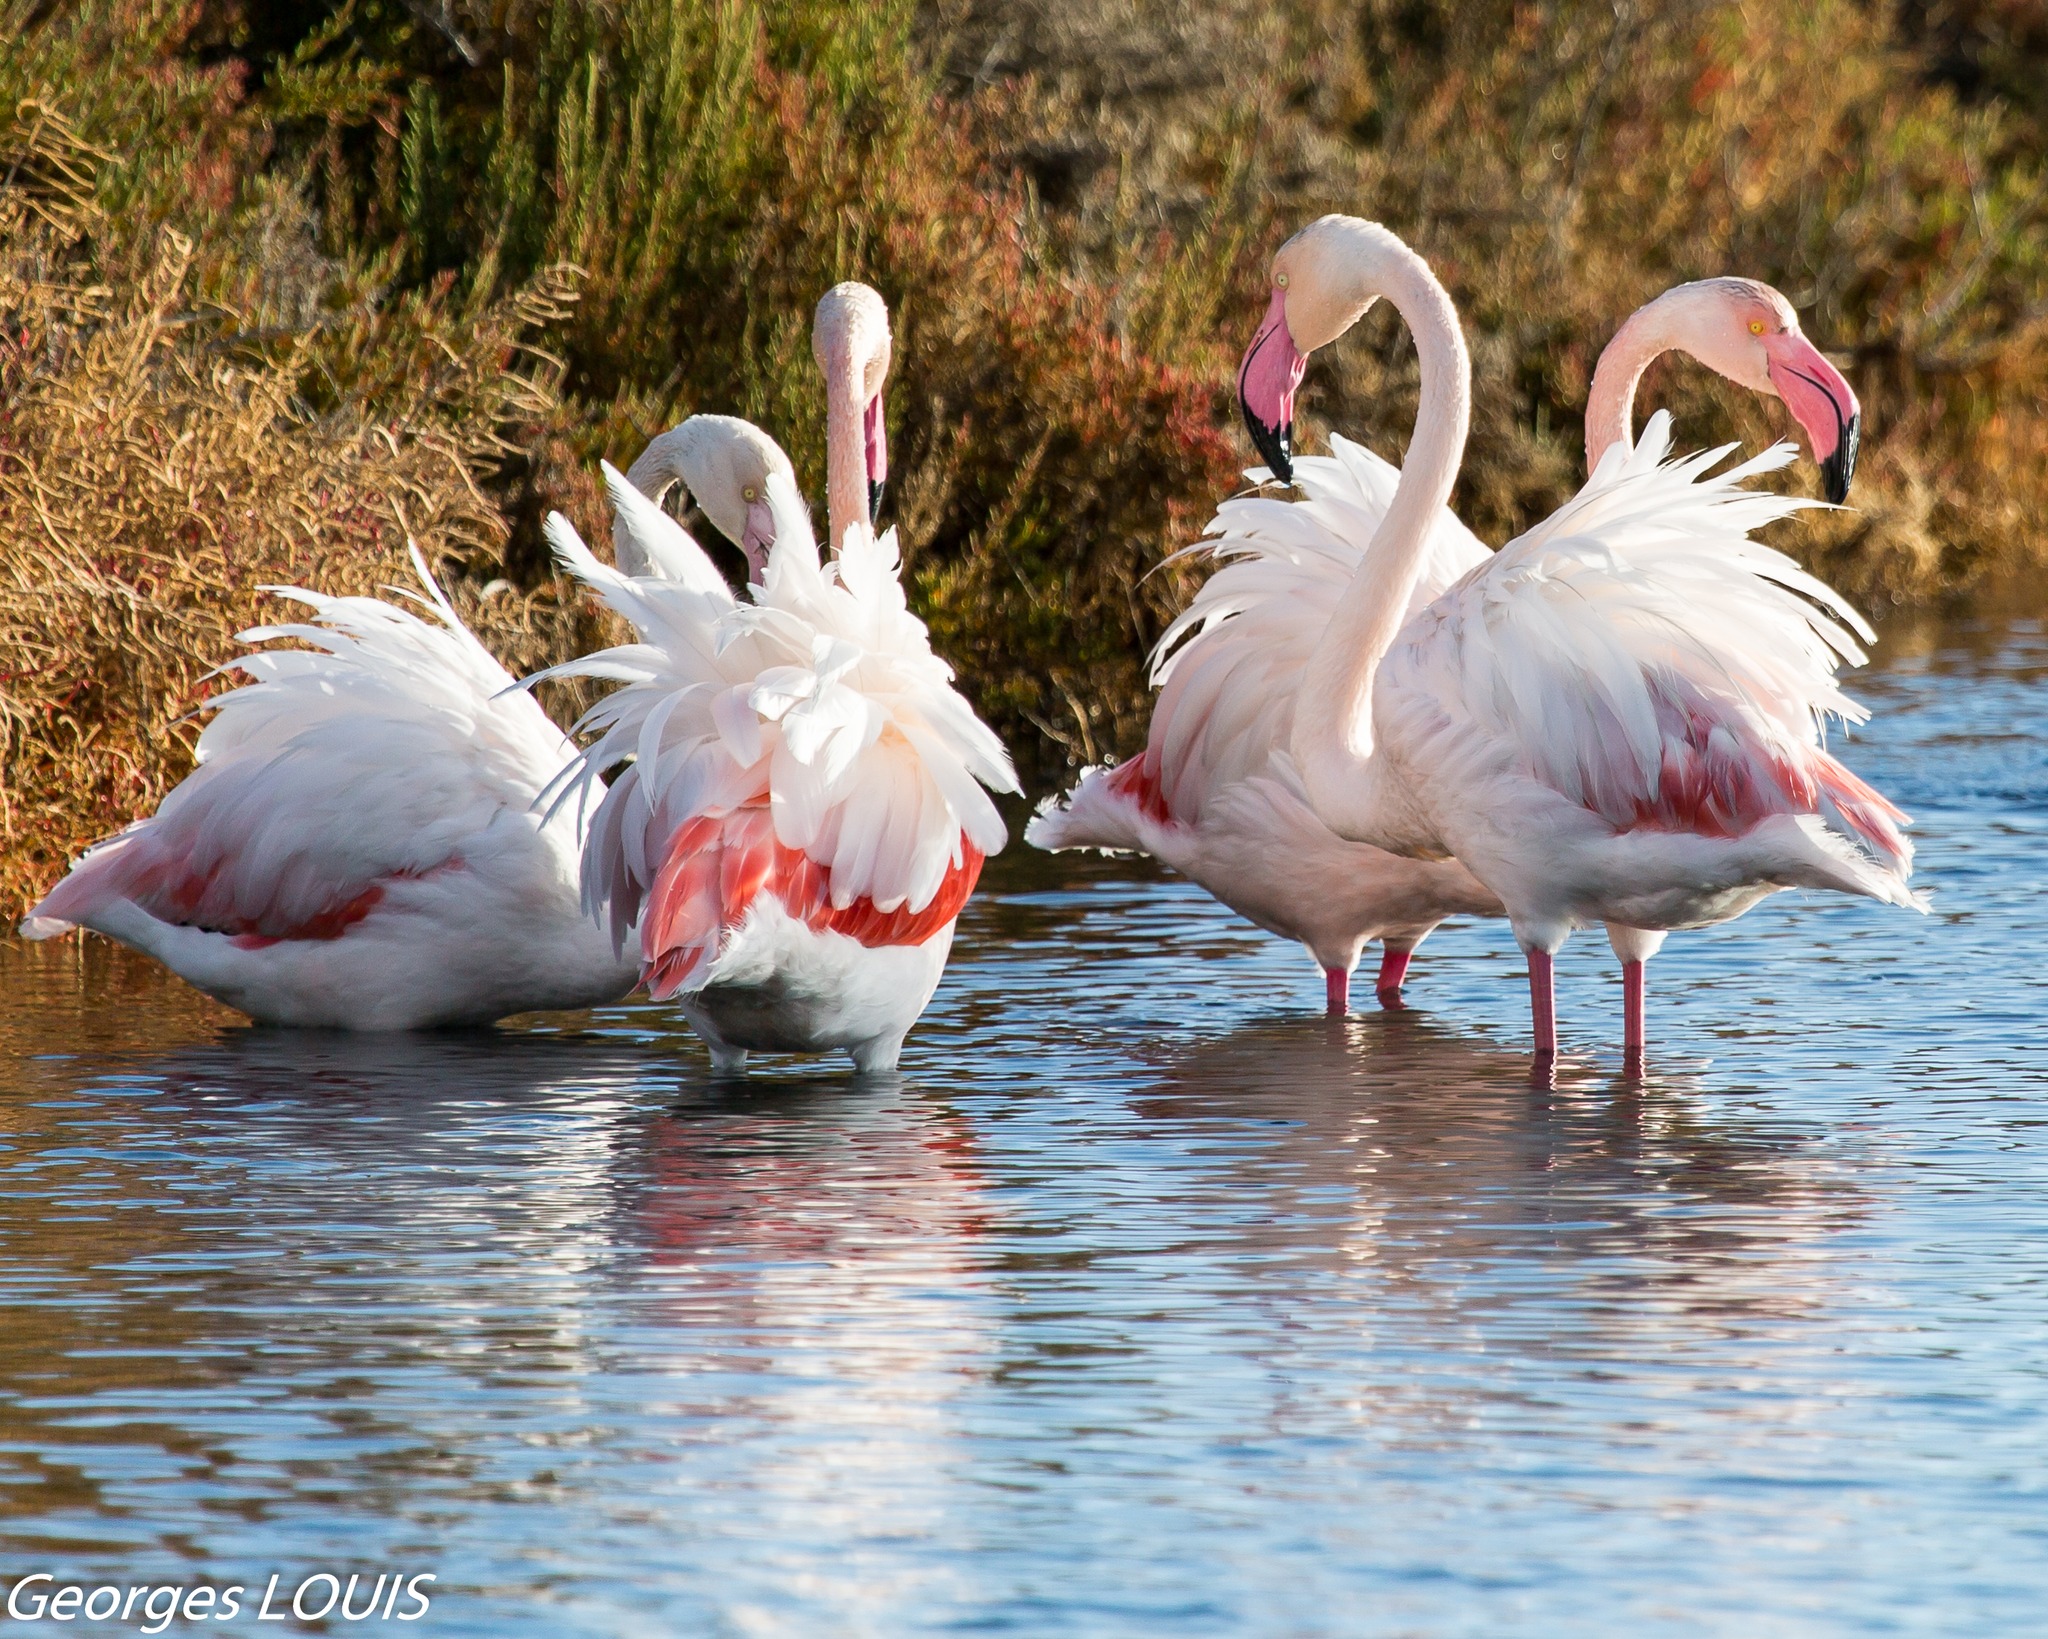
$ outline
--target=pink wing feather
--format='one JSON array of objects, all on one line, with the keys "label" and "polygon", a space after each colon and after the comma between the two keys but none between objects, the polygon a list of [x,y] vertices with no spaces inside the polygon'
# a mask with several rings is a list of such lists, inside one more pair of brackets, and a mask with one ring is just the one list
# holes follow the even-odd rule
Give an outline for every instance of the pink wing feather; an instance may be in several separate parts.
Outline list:
[{"label": "pink wing feather", "polygon": [[774,896],[791,917],[818,931],[841,932],[867,947],[920,944],[956,918],[978,880],[983,856],[969,843],[948,867],[938,892],[916,912],[903,907],[884,913],[867,896],[835,908],[829,868],[778,840],[769,808],[756,804],[722,815],[697,815],[674,833],[650,892],[640,929],[645,981],[652,997],[662,1001],[697,987],[759,896]]},{"label": "pink wing feather", "polygon": [[370,914],[394,884],[456,869],[496,824],[528,825],[527,808],[574,750],[528,696],[506,693],[513,681],[462,625],[419,562],[438,625],[376,598],[334,598],[290,588],[273,589],[312,608],[313,621],[245,631],[243,641],[295,638],[312,649],[263,649],[228,664],[252,681],[216,700],[198,747],[199,767],[166,798],[158,812],[88,852],[22,924],[31,938],[57,934],[125,898],[163,921],[229,934],[249,945],[338,938]]},{"label": "pink wing feather", "polygon": [[1867,849],[1901,895],[1912,857],[1903,814],[1824,749],[1826,719],[1862,720],[1867,714],[1838,689],[1836,666],[1861,662],[1870,627],[1832,590],[1750,536],[1756,528],[1817,503],[1744,487],[1745,480],[1787,464],[1797,452],[1786,444],[1720,473],[1710,473],[1733,446],[1670,461],[1670,417],[1659,411],[1633,449],[1613,448],[1578,495],[1411,621],[1382,666],[1376,711],[1425,711],[1433,725],[1515,747],[1529,775],[1623,831],[1650,829],[1732,838],[1775,816],[1813,817]]},{"label": "pink wing feather", "polygon": [[893,536],[852,529],[833,563],[824,566],[792,483],[772,475],[767,496],[778,527],[763,579],[742,603],[702,596],[672,583],[623,576],[595,561],[564,519],[551,518],[548,532],[565,564],[638,629],[641,641],[558,669],[624,681],[578,725],[599,735],[560,784],[560,802],[587,795],[602,772],[631,762],[603,793],[584,848],[584,894],[590,908],[607,907],[619,942],[638,924],[644,975],[658,998],[697,988],[759,897],[772,894],[798,922],[874,945],[923,943],[958,915],[986,855],[1003,846],[1005,827],[983,788],[1016,790],[1015,776],[1000,743],[964,702],[902,596]]}]

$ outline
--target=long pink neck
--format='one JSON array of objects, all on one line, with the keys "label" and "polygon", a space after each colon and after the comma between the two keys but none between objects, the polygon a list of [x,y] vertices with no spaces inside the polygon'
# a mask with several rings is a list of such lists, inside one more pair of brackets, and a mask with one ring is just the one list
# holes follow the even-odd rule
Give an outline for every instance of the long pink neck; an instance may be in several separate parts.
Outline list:
[{"label": "long pink neck", "polygon": [[1591,383],[1585,421],[1587,469],[1590,474],[1606,451],[1616,444],[1633,447],[1632,414],[1634,401],[1643,373],[1655,358],[1678,345],[1672,334],[1670,316],[1661,299],[1638,309],[1621,327],[1600,355]]},{"label": "long pink neck", "polygon": [[1404,247],[1389,253],[1374,282],[1400,313],[1414,337],[1422,375],[1417,422],[1395,494],[1309,662],[1295,716],[1290,747],[1317,812],[1341,835],[1360,837],[1371,829],[1375,802],[1367,768],[1374,749],[1371,709],[1376,669],[1401,628],[1425,559],[1432,529],[1454,483],[1470,422],[1470,364],[1455,308],[1422,259]]},{"label": "long pink neck", "polygon": [[870,525],[862,372],[859,362],[851,357],[849,348],[846,356],[834,357],[826,373],[827,417],[827,486],[829,550],[837,554],[850,527]]}]

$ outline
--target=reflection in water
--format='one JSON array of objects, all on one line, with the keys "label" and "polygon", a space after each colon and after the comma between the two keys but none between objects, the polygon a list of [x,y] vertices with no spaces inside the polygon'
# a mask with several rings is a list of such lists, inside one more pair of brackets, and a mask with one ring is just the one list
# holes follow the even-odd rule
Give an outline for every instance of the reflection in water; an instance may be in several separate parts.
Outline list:
[{"label": "reflection in water", "polygon": [[[2048,1246],[2040,1241],[2043,951],[2048,645],[2024,631],[1987,648],[1925,643],[1863,687],[1881,715],[1849,760],[1916,811],[1939,914],[1915,925],[1789,896],[1660,960],[1658,1055],[1642,1080],[1598,1052],[1530,1085],[1518,957],[1497,926],[1446,928],[1423,950],[1412,1013],[1325,1024],[1309,965],[1168,876],[1091,861],[1004,855],[967,913],[952,970],[892,1084],[799,1070],[717,1085],[672,1014],[639,1006],[461,1036],[391,1039],[255,1032],[123,951],[0,945],[0,1539],[6,1563],[113,1581],[433,1568],[435,1634],[1635,1634],[1876,1632],[2031,1633],[2047,1588],[2036,1548]],[[1567,1041],[1612,1038],[1611,965],[1594,940],[1563,976]]]},{"label": "reflection in water", "polygon": [[[986,1227],[971,1127],[957,1114],[913,1087],[786,1081],[771,1094],[725,1081],[692,1093],[639,1126],[617,1172],[622,1227],[647,1254],[639,1275],[642,1324],[663,1329],[663,1411],[722,1444],[745,1439],[758,1447],[743,1504],[751,1534],[765,1541],[880,1528],[907,1541],[939,1529],[947,1506],[944,1476],[960,1466],[960,1397],[988,1368],[979,1243]],[[859,1597],[859,1577],[848,1577],[843,1596]]]},{"label": "reflection in water", "polygon": [[[1481,1044],[1404,1013],[1330,1022],[1310,1017],[1261,1023],[1173,1057],[1137,1106],[1150,1119],[1258,1126],[1261,1142],[1235,1152],[1229,1188],[1257,1214],[1231,1231],[1237,1247],[1275,1267],[1333,1269],[1364,1285],[1345,1304],[1395,1308],[1451,1337],[1476,1329],[1540,1358],[1628,1361],[1700,1328],[1769,1330],[1818,1314],[1831,1300],[1821,1242],[1861,1220],[1860,1190],[1809,1134],[1717,1113],[1699,1076],[1637,1080],[1564,1064],[1554,1089],[1531,1087],[1526,1053]],[[1544,1269],[1541,1286],[1502,1276],[1524,1263]]]},{"label": "reflection in water", "polygon": [[[8,1462],[19,1463],[11,1512],[25,1521],[44,1515],[59,1495],[95,1508],[114,1536],[66,1534],[78,1543],[131,1544],[128,1466],[107,1477],[49,1455],[104,1444],[109,1414],[162,1474],[200,1482],[232,1466],[238,1511],[254,1522],[272,1502],[327,1490],[360,1503],[418,1476],[438,1484],[460,1475],[431,1429],[375,1407],[372,1380],[441,1379],[454,1394],[487,1393],[510,1353],[529,1371],[585,1370],[576,1288],[600,1252],[608,1196],[609,1134],[623,1091],[646,1074],[644,1055],[618,1044],[475,1037],[358,1037],[228,1028],[211,1039],[87,1078],[70,1099],[11,1107],[10,1192],[0,1200],[0,1254],[9,1270],[10,1322],[0,1329],[0,1379],[14,1389]],[[312,1414],[273,1464],[233,1450],[235,1424],[287,1408]],[[517,1270],[518,1302],[491,1283],[494,1270]],[[100,1409],[81,1423],[75,1409],[84,1394]],[[493,1143],[478,1144],[479,1117],[494,1129]],[[21,1547],[48,1539],[33,1531],[9,1539]]]}]

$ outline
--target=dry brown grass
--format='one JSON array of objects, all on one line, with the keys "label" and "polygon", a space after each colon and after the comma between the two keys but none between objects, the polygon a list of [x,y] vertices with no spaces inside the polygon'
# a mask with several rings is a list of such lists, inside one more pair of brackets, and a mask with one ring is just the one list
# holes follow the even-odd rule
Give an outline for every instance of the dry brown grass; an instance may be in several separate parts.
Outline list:
[{"label": "dry brown grass", "polygon": [[191,241],[169,230],[157,234],[130,281],[96,279],[95,238],[108,230],[91,201],[97,155],[48,107],[22,107],[0,145],[12,160],[0,173],[0,341],[0,917],[16,917],[83,847],[149,810],[188,769],[211,669],[236,652],[235,633],[276,611],[260,588],[291,583],[360,594],[409,581],[401,517],[449,574],[484,636],[515,667],[555,658],[591,636],[574,607],[501,589],[486,599],[463,568],[498,560],[507,525],[477,480],[506,454],[502,428],[543,415],[553,406],[553,366],[521,341],[536,326],[559,318],[570,291],[562,278],[546,279],[493,311],[413,379],[408,398],[373,420],[339,411],[315,418],[297,393],[309,356],[303,339],[274,348],[247,339],[241,314],[194,302]]}]

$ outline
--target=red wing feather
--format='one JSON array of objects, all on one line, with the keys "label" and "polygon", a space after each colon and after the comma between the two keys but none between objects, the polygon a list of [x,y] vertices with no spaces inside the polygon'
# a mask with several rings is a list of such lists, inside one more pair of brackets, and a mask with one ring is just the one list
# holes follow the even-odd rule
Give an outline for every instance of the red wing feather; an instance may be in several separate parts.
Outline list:
[{"label": "red wing feather", "polygon": [[163,922],[230,936],[242,949],[261,949],[289,941],[326,941],[339,938],[378,908],[390,883],[430,876],[463,865],[458,857],[427,870],[390,872],[368,885],[336,884],[331,898],[316,910],[292,919],[271,906],[253,913],[235,909],[238,896],[226,860],[201,869],[186,855],[170,850],[148,824],[97,857],[88,855],[46,898],[38,914],[57,920],[77,922],[101,908],[126,898]]},{"label": "red wing feather", "polygon": [[955,919],[977,881],[984,856],[963,838],[961,860],[950,868],[930,903],[914,913],[902,906],[884,913],[866,896],[838,909],[831,904],[830,870],[805,854],[779,843],[766,805],[750,805],[719,816],[699,816],[677,830],[653,885],[642,927],[643,974],[650,995],[661,1001],[689,987],[716,958],[759,894],[772,894],[792,918],[819,932],[839,932],[870,948],[922,944]]},{"label": "red wing feather", "polygon": [[233,943],[244,949],[263,949],[288,940],[331,940],[341,937],[348,929],[368,916],[384,898],[385,888],[381,884],[370,887],[346,902],[328,908],[301,923],[277,933],[263,933],[252,927],[240,931],[232,928],[217,930],[233,933]]},{"label": "red wing feather", "polygon": [[1739,711],[1666,678],[1652,684],[1664,754],[1655,791],[1623,802],[1594,798],[1590,804],[1620,830],[1672,830],[1720,838],[1736,838],[1774,816],[1819,814],[1824,802],[1876,853],[1891,860],[1904,857],[1905,846],[1898,827],[1907,816],[1825,751],[1813,746],[1773,747]]},{"label": "red wing feather", "polygon": [[1174,820],[1163,792],[1152,752],[1148,750],[1116,767],[1108,777],[1108,788],[1132,804],[1143,814],[1162,824],[1172,824]]}]

